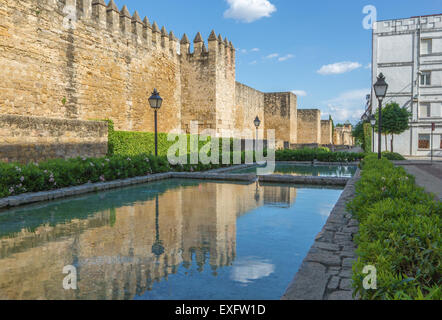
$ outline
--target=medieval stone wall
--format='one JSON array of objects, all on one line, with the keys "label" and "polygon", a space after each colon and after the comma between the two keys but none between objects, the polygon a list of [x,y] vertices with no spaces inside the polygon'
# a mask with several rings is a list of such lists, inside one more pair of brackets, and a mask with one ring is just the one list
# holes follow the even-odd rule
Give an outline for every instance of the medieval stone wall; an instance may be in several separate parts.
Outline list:
[{"label": "medieval stone wall", "polygon": [[264,93],[247,86],[236,81],[236,100],[234,113],[235,119],[235,127],[239,130],[249,130],[254,137],[256,129],[254,123],[255,118],[258,116],[261,121],[260,129],[265,128],[264,101]]},{"label": "medieval stone wall", "polygon": [[334,144],[337,145],[353,146],[355,143],[354,144],[354,139],[352,135],[352,126],[350,125],[345,125],[341,127],[336,127],[335,130],[333,138]]},{"label": "medieval stone wall", "polygon": [[276,140],[292,143],[297,143],[298,139],[298,124],[297,101],[297,97],[292,93],[287,92],[283,93],[265,93],[264,99],[265,117],[265,130],[274,129]]},{"label": "medieval stone wall", "polygon": [[321,120],[321,144],[326,145],[328,145],[333,144],[333,131],[332,120]]},{"label": "medieval stone wall", "polygon": [[[88,10],[79,10],[71,17],[66,11],[70,2],[56,1],[4,0],[0,5],[2,15],[0,41],[0,66],[4,71],[2,78],[2,94],[0,94],[0,112],[21,115],[48,116],[56,118],[81,119],[81,120],[110,118],[115,121],[116,130],[153,131],[153,113],[148,104],[148,98],[154,86],[158,88],[167,104],[161,111],[162,115],[159,119],[159,126],[166,131],[180,124],[181,91],[180,80],[180,66],[176,52],[171,46],[176,45],[176,39],[170,34],[172,40],[169,44],[169,36],[161,35],[155,23],[152,28],[146,18],[144,24],[136,14],[132,19],[126,9],[120,13],[116,7],[111,5],[106,7],[98,2],[92,6],[87,0],[82,2]],[[75,1],[71,1],[71,8],[75,8]]]},{"label": "medieval stone wall", "polygon": [[297,97],[291,93],[263,93],[236,82],[235,50],[231,42],[212,31],[206,44],[199,32],[195,38],[192,51],[189,39],[184,35],[180,43],[173,32],[168,33],[165,27],[160,28],[155,22],[151,24],[147,17],[142,20],[137,12],[130,14],[126,6],[119,9],[112,0],[106,5],[104,0],[1,0],[0,8],[0,114],[82,120],[99,119],[110,119],[114,121],[116,130],[154,132],[154,114],[148,103],[152,90],[156,87],[164,100],[163,107],[159,110],[158,123],[159,132],[168,132],[179,128],[189,133],[191,121],[198,121],[200,129],[213,129],[215,134],[223,136],[223,129],[228,131],[249,129],[254,137],[255,133],[253,121],[258,115],[262,122],[261,129],[275,129],[277,145],[288,143],[321,143],[321,128],[313,129],[320,118],[316,113],[298,120]]},{"label": "medieval stone wall", "polygon": [[316,109],[298,109],[298,144],[321,144],[321,114],[320,110]]},{"label": "medieval stone wall", "polygon": [[53,158],[74,158],[79,156],[90,157],[101,157],[107,155],[108,131],[108,124],[104,122],[91,121],[50,119],[43,117],[32,117],[13,115],[4,115],[0,114],[0,161],[16,161],[24,163],[41,161]]}]

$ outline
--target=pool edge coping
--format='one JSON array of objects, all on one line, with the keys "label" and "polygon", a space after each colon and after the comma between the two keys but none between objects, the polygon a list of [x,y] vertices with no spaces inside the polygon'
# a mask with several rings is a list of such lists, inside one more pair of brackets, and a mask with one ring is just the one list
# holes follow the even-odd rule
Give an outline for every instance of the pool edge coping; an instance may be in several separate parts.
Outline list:
[{"label": "pool edge coping", "polygon": [[293,280],[289,285],[281,299],[282,300],[354,300],[351,281],[352,273],[352,265],[356,258],[356,246],[353,241],[353,237],[358,231],[359,223],[346,210],[346,203],[355,196],[355,184],[360,178],[360,169],[358,168],[354,177],[350,179],[337,202],[334,206],[326,223],[319,234],[317,235],[313,244],[309,250]]}]

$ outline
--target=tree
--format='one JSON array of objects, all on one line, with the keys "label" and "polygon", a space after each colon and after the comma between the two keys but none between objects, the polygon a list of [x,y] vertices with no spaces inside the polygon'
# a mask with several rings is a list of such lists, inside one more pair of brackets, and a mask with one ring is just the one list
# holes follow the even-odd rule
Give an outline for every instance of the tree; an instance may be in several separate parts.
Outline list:
[{"label": "tree", "polygon": [[[387,135],[390,134],[392,135],[391,144],[391,152],[394,152],[393,148],[394,136],[402,133],[409,128],[409,120],[412,114],[404,107],[400,107],[398,103],[392,102],[382,108],[382,133],[385,137],[385,148],[387,151]],[[380,130],[378,126],[379,120],[379,108],[376,114],[377,123],[376,124],[376,131]]]},{"label": "tree", "polygon": [[363,127],[365,122],[361,120],[361,121],[356,124],[352,131],[352,135],[355,139],[356,140],[356,144],[359,145],[363,146],[364,144],[364,131]]}]

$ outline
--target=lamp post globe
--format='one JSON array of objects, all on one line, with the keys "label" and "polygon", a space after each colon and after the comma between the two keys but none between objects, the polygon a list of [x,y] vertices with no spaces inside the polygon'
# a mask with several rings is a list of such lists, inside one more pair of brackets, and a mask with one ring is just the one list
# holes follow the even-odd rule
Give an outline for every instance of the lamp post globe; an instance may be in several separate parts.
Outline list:
[{"label": "lamp post globe", "polygon": [[149,100],[150,107],[154,110],[155,124],[155,156],[158,156],[158,132],[157,115],[157,111],[161,108],[163,101],[163,100],[160,95],[156,88],[155,88]]},{"label": "lamp post globe", "polygon": [[260,127],[261,121],[258,116],[257,116],[254,121],[255,127],[258,129]]},{"label": "lamp post globe", "polygon": [[256,132],[255,145],[255,151],[259,151],[257,150],[258,146],[258,136],[259,130],[258,132],[261,122],[261,121],[257,115],[254,121],[254,124],[256,128]]},{"label": "lamp post globe", "polygon": [[376,82],[373,87],[374,87],[375,94],[378,100],[379,104],[378,113],[379,111],[378,130],[378,159],[380,160],[382,156],[381,144],[382,126],[382,102],[386,96],[388,88],[388,84],[385,80],[385,76],[381,72],[378,77]]}]

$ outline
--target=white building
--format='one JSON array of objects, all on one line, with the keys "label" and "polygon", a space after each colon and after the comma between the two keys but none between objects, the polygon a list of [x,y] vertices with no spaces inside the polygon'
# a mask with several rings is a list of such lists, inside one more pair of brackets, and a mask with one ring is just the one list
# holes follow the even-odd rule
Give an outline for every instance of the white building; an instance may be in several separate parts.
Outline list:
[{"label": "white building", "polygon": [[[385,76],[389,87],[384,105],[395,100],[400,106],[406,106],[412,113],[410,129],[398,136],[394,137],[394,151],[407,156],[430,156],[430,144],[431,124],[436,122],[436,130],[433,137],[433,151],[435,156],[442,157],[442,14],[437,15],[425,16],[376,22],[373,34],[372,80],[374,85],[381,71]],[[371,103],[374,111],[379,107],[373,91]],[[382,137],[382,150],[385,150],[385,137]],[[387,145],[389,151],[391,138],[389,135]],[[374,144],[375,150],[377,150],[377,135]]]}]

